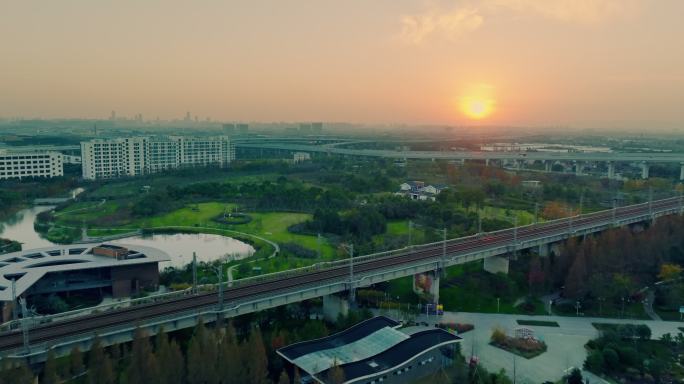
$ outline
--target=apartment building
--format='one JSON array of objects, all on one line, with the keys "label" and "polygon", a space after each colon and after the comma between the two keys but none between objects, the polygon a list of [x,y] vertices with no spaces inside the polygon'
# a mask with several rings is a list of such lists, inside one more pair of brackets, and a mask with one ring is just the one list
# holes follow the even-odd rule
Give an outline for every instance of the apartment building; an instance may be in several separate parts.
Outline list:
[{"label": "apartment building", "polygon": [[212,166],[227,166],[234,158],[234,148],[228,136],[207,137],[156,136],[154,137],[139,137],[108,139],[100,139],[81,143],[83,171],[83,178],[88,179],[100,179],[149,174],[182,167]]},{"label": "apartment building", "polygon": [[16,179],[29,178],[44,177],[48,178],[62,176],[64,175],[62,154],[55,152],[18,152],[0,151],[0,179],[5,179],[18,178]]}]

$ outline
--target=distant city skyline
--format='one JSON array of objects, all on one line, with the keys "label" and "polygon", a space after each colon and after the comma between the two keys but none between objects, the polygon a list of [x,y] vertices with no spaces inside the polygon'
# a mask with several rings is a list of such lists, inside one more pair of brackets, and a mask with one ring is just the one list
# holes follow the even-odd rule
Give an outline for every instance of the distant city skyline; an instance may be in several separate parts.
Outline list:
[{"label": "distant city skyline", "polygon": [[3,62],[0,74],[0,117],[109,119],[111,113],[137,121],[184,120],[188,111],[200,121],[291,122],[343,122],[369,124],[484,126],[566,126],[571,128],[670,130],[684,128],[684,50],[678,48],[684,29],[679,19],[684,12],[684,2],[673,0],[651,2],[644,0],[463,0],[348,2],[285,2],[240,3],[165,1],[96,3],[78,0],[67,3],[9,0],[0,16],[0,43],[3,47]]}]

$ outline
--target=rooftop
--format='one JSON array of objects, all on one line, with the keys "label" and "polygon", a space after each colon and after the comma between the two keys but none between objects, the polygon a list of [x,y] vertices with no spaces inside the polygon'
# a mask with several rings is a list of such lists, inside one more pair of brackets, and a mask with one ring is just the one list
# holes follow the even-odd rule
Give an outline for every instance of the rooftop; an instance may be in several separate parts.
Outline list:
[{"label": "rooftop", "polygon": [[[126,266],[160,262],[171,260],[167,254],[154,248],[141,246],[115,245],[97,243],[91,244],[57,245],[45,248],[26,250],[0,255],[0,301],[12,301],[12,279],[15,280],[17,297],[22,294],[49,272],[69,271],[120,266]],[[118,249],[128,249],[127,255],[123,258],[118,259],[105,256],[93,255],[92,248],[103,247]]]},{"label": "rooftop", "polygon": [[444,330],[424,327],[409,327],[406,332],[399,328],[401,323],[383,316],[378,316],[360,323],[346,330],[324,338],[297,343],[280,349],[276,352],[321,383],[336,362],[344,371],[347,381],[353,381],[363,377],[380,373],[400,365],[416,356],[429,350],[444,345],[457,342],[460,338]]}]

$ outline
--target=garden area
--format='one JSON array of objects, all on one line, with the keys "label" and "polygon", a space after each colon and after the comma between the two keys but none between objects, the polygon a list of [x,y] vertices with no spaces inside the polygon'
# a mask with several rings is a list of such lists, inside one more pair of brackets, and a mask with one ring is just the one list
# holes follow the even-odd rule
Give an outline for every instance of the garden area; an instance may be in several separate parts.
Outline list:
[{"label": "garden area", "polygon": [[529,329],[523,328],[516,329],[516,335],[510,336],[501,328],[495,328],[492,333],[490,344],[494,346],[528,359],[533,358],[543,353],[547,350],[547,346],[545,342],[535,338]]},{"label": "garden area", "polygon": [[589,353],[584,365],[586,369],[609,380],[624,383],[655,383],[680,382],[684,377],[684,370],[680,363],[680,357],[684,350],[684,336],[681,332],[676,335],[666,334],[659,340],[650,340],[651,331],[646,325],[622,324],[593,324],[601,330],[599,338],[589,341],[586,345]]}]

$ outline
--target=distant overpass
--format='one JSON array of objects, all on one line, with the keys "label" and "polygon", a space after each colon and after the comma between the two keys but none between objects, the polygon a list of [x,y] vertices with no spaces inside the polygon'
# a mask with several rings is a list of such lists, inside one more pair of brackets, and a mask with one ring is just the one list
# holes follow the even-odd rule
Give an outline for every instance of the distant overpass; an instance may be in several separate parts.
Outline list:
[{"label": "distant overpass", "polygon": [[548,172],[555,163],[571,163],[577,173],[582,174],[585,164],[595,162],[604,162],[608,164],[608,177],[612,179],[615,175],[615,163],[638,163],[642,170],[642,178],[649,178],[649,164],[658,163],[675,163],[680,165],[680,180],[684,180],[684,154],[676,153],[631,153],[609,152],[577,152],[511,151],[408,151],[369,149],[352,149],[329,145],[317,145],[297,144],[284,142],[280,143],[266,142],[268,143],[236,142],[236,147],[252,149],[275,150],[298,152],[311,152],[332,154],[357,157],[376,157],[396,159],[451,160],[481,160],[489,164],[490,161],[504,161],[513,163],[518,167],[522,168],[526,162],[540,161],[545,164]]},{"label": "distant overpass", "polygon": [[105,345],[132,340],[136,327],[141,327],[152,335],[163,327],[167,332],[193,326],[200,320],[207,322],[240,315],[345,291],[353,292],[356,288],[420,273],[433,273],[439,277],[438,271],[450,266],[485,259],[485,269],[489,263],[508,266],[508,255],[520,250],[538,248],[541,255],[551,245],[572,237],[586,235],[614,227],[652,220],[664,215],[681,214],[684,209],[682,198],[677,197],[613,209],[578,216],[445,241],[363,256],[333,262],[317,264],[309,267],[234,281],[225,291],[222,299],[216,290],[202,293],[181,292],[169,295],[132,300],[129,306],[75,317],[73,313],[63,316],[58,315],[42,319],[45,323],[29,326],[27,349],[20,329],[6,330],[0,334],[0,360],[27,356],[33,361],[43,361],[47,350],[51,348],[59,355],[66,354],[75,346],[87,351],[94,336],[98,334]]}]

